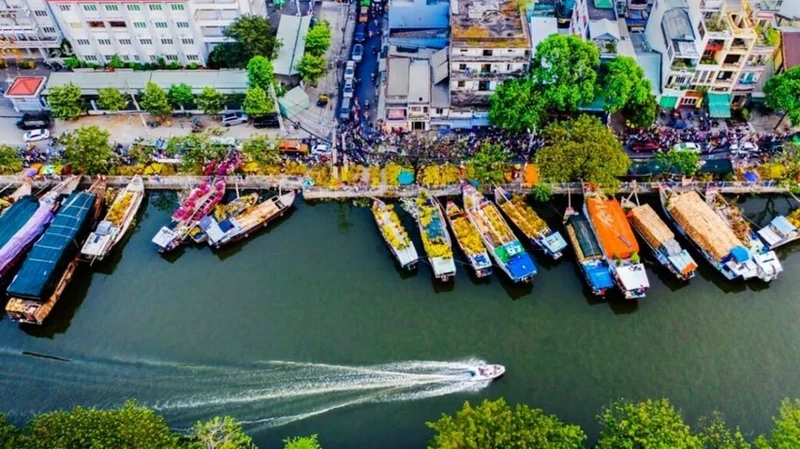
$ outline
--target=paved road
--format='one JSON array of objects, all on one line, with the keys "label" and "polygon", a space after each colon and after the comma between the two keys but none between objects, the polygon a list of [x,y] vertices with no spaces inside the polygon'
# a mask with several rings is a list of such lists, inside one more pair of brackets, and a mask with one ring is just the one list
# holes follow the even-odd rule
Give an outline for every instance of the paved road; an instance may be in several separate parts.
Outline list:
[{"label": "paved road", "polygon": [[[378,32],[382,27],[382,21],[385,14],[380,16],[374,17],[370,8],[369,20],[367,26],[368,32],[372,33],[372,38],[367,37],[364,43],[364,55],[362,61],[357,64],[356,74],[356,78],[360,80],[356,87],[355,95],[361,108],[361,114],[358,119],[363,122],[367,122],[364,117],[364,109],[365,101],[369,100],[369,114],[370,120],[374,120],[377,107],[376,82],[373,82],[371,77],[373,73],[378,77],[379,59],[379,53],[381,49],[381,37]],[[352,47],[349,53],[352,54]]]}]

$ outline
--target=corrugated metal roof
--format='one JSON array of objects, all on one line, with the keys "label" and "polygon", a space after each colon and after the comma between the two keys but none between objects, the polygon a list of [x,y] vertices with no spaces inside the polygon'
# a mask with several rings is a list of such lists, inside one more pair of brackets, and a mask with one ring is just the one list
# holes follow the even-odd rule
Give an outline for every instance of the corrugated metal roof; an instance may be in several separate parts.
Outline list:
[{"label": "corrugated metal roof", "polygon": [[449,108],[450,104],[450,88],[449,83],[443,83],[432,86],[431,93],[431,108]]},{"label": "corrugated metal roof", "polygon": [[782,42],[783,64],[785,70],[788,70],[793,67],[800,65],[800,30],[796,31],[786,31],[782,32]]},{"label": "corrugated metal roof", "polygon": [[292,15],[281,15],[276,38],[281,44],[277,58],[273,61],[274,73],[278,75],[292,76],[298,73],[295,67],[303,57],[305,46],[305,37],[309,29],[311,17],[306,15],[300,17]]},{"label": "corrugated metal roof", "polygon": [[388,79],[387,96],[394,97],[403,97],[407,96],[409,88],[409,72],[410,60],[407,58],[391,58],[388,62]]},{"label": "corrugated metal roof", "polygon": [[688,10],[681,8],[673,8],[664,13],[661,24],[666,37],[670,40],[675,40],[694,41],[694,35]]},{"label": "corrugated metal roof", "polygon": [[618,22],[607,19],[601,19],[589,23],[589,34],[591,39],[607,39],[612,38],[616,40],[621,40]]},{"label": "corrugated metal roof", "polygon": [[199,94],[204,87],[212,87],[226,94],[242,93],[247,90],[247,75],[245,70],[232,69],[230,70],[167,70],[145,71],[119,70],[112,72],[99,71],[73,72],[54,72],[50,74],[46,87],[43,94],[48,95],[51,88],[72,83],[78,86],[84,95],[97,95],[99,89],[108,88],[114,88],[124,92],[131,91],[136,93],[144,90],[147,82],[152,81],[166,89],[175,84],[184,83],[192,87],[194,93]]},{"label": "corrugated metal roof", "polygon": [[409,83],[408,98],[408,103],[430,103],[431,93],[430,95],[431,83],[431,71],[428,61],[415,61],[409,65],[408,79],[415,82]]}]

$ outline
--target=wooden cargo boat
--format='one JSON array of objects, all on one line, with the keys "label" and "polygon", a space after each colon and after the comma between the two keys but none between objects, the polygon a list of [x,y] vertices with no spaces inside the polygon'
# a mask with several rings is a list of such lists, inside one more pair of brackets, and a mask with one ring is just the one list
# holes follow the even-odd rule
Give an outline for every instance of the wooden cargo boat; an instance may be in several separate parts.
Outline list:
[{"label": "wooden cargo boat", "polygon": [[247,238],[259,230],[267,227],[269,223],[282,216],[292,205],[296,198],[294,190],[286,193],[274,196],[265,200],[260,203],[245,207],[237,213],[218,221],[215,217],[209,216],[202,219],[200,224],[208,236],[209,245],[216,248]]},{"label": "wooden cargo boat", "polygon": [[678,279],[686,281],[692,278],[696,275],[697,264],[688,252],[680,246],[671,230],[648,204],[633,207],[628,213],[628,218],[633,228],[651,249],[659,263],[675,275]]},{"label": "wooden cargo boat", "polygon": [[496,187],[494,191],[495,201],[505,215],[530,241],[533,245],[539,248],[555,260],[559,259],[562,255],[562,251],[566,248],[567,244],[559,232],[552,230],[524,200],[520,195],[512,195],[500,187]]},{"label": "wooden cargo boat", "polygon": [[95,231],[90,234],[83,246],[81,252],[82,259],[90,262],[101,261],[110,253],[113,248],[124,236],[133,222],[143,201],[145,193],[143,179],[137,175],[131,181],[125,189],[119,193],[109,208],[104,220],[99,223]]},{"label": "wooden cargo boat", "polygon": [[152,240],[161,253],[169,252],[177,248],[189,238],[191,232],[203,217],[209,214],[224,196],[226,184],[224,178],[218,178],[210,182],[207,181],[191,191],[188,197],[172,216],[172,221],[166,226],[162,227]]},{"label": "wooden cargo boat", "polygon": [[26,180],[26,181],[16,189],[10,194],[0,199],[0,217],[5,214],[9,207],[15,203],[15,202],[24,197],[32,195],[32,187],[30,181]]},{"label": "wooden cargo boat", "polygon": [[461,209],[452,200],[446,203],[445,213],[448,223],[453,232],[454,237],[460,248],[467,258],[467,259],[477,278],[482,278],[491,275],[492,271],[492,263],[485,246],[477,229],[468,218],[465,212]]},{"label": "wooden cargo boat", "polygon": [[586,283],[594,295],[604,296],[614,285],[609,265],[586,217],[569,206],[565,212],[564,223],[567,235],[574,249],[576,260]]},{"label": "wooden cargo boat", "polygon": [[446,282],[456,275],[456,267],[453,255],[451,238],[446,225],[439,202],[425,190],[416,199],[413,204],[415,213],[413,214],[417,222],[424,248],[435,277],[440,280]]},{"label": "wooden cargo boat", "polygon": [[411,270],[415,268],[419,257],[415,247],[404,228],[400,222],[399,218],[391,205],[387,205],[378,199],[374,199],[373,204],[371,209],[375,220],[381,234],[384,240],[389,247],[401,267],[407,270]]}]

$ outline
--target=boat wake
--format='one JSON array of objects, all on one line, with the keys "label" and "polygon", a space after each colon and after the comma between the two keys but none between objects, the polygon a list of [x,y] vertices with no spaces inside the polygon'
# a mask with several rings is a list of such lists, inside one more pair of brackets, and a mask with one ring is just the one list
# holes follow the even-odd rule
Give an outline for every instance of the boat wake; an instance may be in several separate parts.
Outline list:
[{"label": "boat wake", "polygon": [[[0,365],[0,389],[19,392],[0,399],[0,409],[9,410],[11,415],[27,415],[57,408],[70,408],[75,404],[100,407],[118,406],[122,400],[131,398],[164,414],[173,426],[190,427],[194,422],[216,415],[232,415],[249,429],[280,426],[335,410],[364,404],[409,401],[453,394],[479,391],[487,386],[491,381],[474,381],[469,369],[486,362],[472,359],[449,362],[412,361],[363,366],[353,366],[281,361],[258,362],[246,365],[209,366],[150,361],[95,360],[68,359],[17,354],[3,354],[4,363]],[[39,410],[19,410],[19,403],[42,404]],[[20,400],[20,395],[37,395],[27,400]],[[41,395],[43,385],[48,395]]]}]

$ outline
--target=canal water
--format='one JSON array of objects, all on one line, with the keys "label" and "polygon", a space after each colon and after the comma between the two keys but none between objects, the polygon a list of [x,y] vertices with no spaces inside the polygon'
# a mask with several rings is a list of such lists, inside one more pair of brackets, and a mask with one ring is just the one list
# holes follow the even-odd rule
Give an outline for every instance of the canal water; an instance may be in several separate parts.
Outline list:
[{"label": "canal water", "polygon": [[[780,398],[800,396],[800,304],[798,244],[779,252],[786,272],[772,285],[728,283],[702,262],[699,276],[686,286],[672,280],[658,267],[648,264],[651,287],[646,298],[637,303],[620,300],[599,301],[587,295],[570,253],[555,264],[537,256],[540,272],[533,287],[513,287],[497,274],[484,283],[473,280],[462,265],[453,285],[437,285],[425,263],[414,273],[399,272],[380,238],[368,210],[343,203],[303,203],[271,229],[222,252],[192,247],[163,259],[149,241],[175,207],[174,194],[152,194],[134,232],[113,259],[81,272],[43,328],[20,327],[3,317],[0,324],[0,409],[20,423],[35,413],[76,405],[112,407],[131,397],[164,413],[172,426],[182,429],[214,414],[231,414],[244,423],[262,447],[278,447],[283,437],[317,433],[326,449],[361,447],[403,448],[424,446],[432,434],[423,424],[470,401],[501,397],[538,407],[584,426],[593,441],[598,430],[594,417],[603,405],[616,398],[670,398],[691,421],[716,409],[750,435],[766,431]],[[480,361],[505,364],[506,377],[490,385],[465,381],[465,368]],[[749,216],[762,220],[790,209],[786,199],[750,199],[743,203]],[[555,227],[565,204],[536,206]]]}]

